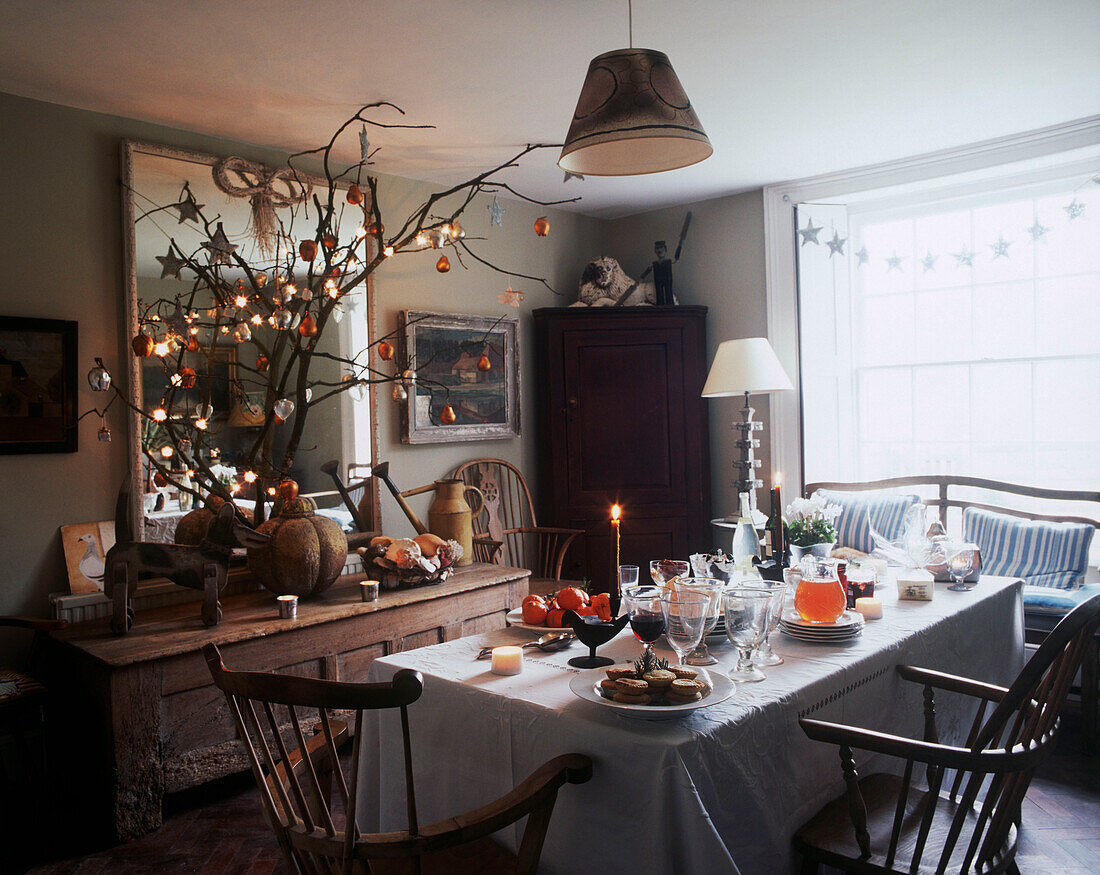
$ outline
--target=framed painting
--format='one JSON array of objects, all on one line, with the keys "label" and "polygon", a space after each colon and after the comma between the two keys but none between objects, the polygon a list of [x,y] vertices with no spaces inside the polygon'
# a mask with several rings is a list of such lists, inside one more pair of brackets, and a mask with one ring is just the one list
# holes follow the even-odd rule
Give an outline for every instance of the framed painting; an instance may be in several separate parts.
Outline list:
[{"label": "framed painting", "polygon": [[[416,373],[416,381],[406,387],[408,398],[402,409],[402,442],[412,444],[515,438],[520,433],[519,390],[518,318],[438,314],[409,310],[401,313],[406,366]],[[445,412],[454,411],[453,423]]]},{"label": "framed painting", "polygon": [[77,413],[77,325],[75,321],[0,316],[0,454],[75,452],[78,446]]},{"label": "framed painting", "polygon": [[113,520],[59,527],[71,593],[80,594],[104,591],[104,561],[107,553],[115,544],[115,524]]}]

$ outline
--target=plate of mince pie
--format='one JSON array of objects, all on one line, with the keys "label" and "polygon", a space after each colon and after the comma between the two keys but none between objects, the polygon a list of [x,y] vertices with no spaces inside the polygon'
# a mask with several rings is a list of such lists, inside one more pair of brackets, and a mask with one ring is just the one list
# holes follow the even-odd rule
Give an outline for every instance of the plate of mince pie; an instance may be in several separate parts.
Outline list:
[{"label": "plate of mince pie", "polygon": [[700,667],[670,666],[664,659],[641,660],[581,672],[572,679],[570,688],[579,698],[614,709],[625,716],[647,719],[659,719],[671,717],[722,702],[734,692],[736,685],[724,673],[710,672]]}]

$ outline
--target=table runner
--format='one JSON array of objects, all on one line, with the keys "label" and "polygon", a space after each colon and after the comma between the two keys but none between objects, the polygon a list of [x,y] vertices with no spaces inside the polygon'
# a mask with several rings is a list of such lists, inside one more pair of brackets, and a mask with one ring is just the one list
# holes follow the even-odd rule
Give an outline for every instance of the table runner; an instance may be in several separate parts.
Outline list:
[{"label": "table runner", "polygon": [[[939,584],[932,602],[896,601],[896,588],[882,589],[885,618],[869,622],[861,638],[844,645],[810,644],[773,632],[773,647],[787,662],[766,669],[767,681],[739,686],[730,700],[681,718],[653,721],[633,719],[576,697],[568,688],[575,671],[565,662],[582,651],[579,645],[558,653],[526,652],[523,674],[512,677],[491,675],[488,661],[473,660],[481,646],[530,640],[534,633],[512,628],[385,657],[372,663],[369,680],[386,680],[402,667],[424,673],[424,697],[409,709],[420,823],[425,824],[477,807],[506,793],[546,760],[565,752],[584,752],[595,761],[592,781],[560,790],[539,872],[762,873],[794,871],[792,832],[844,788],[836,747],[808,741],[796,722],[804,714],[920,738],[923,727],[922,687],[899,680],[893,666],[908,663],[1004,684],[1014,679],[1024,660],[1020,582],[985,576],[973,591],[955,594]],[[374,714],[365,721],[363,773],[360,782],[360,827],[368,831],[406,828],[399,720],[395,714]],[[956,694],[937,693],[937,720],[941,741],[954,744],[964,739],[974,713],[972,704]],[[636,657],[641,648],[628,629],[599,652],[623,662]],[[898,762],[856,753],[860,775],[901,768]],[[720,664],[709,669],[729,672],[737,658],[729,646],[712,649]],[[515,850],[519,833],[513,828],[498,836]]]}]

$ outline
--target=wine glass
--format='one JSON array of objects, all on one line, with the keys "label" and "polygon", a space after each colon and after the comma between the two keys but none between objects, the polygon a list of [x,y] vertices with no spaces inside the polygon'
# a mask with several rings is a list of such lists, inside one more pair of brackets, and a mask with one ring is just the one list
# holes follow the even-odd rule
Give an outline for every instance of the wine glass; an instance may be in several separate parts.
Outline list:
[{"label": "wine glass", "polygon": [[753,656],[754,665],[765,666],[771,666],[783,664],[785,659],[774,652],[770,645],[770,634],[775,631],[782,616],[787,590],[786,584],[779,582],[762,579],[753,585],[771,596],[768,620],[763,640]]},{"label": "wine glass", "polygon": [[972,587],[964,583],[964,579],[973,569],[974,554],[975,546],[968,544],[960,544],[950,547],[948,553],[948,570],[955,582],[947,588],[951,591],[962,592],[969,591]]},{"label": "wine glass", "polygon": [[664,633],[665,623],[660,600],[666,591],[656,586],[645,585],[629,588],[622,594],[626,603],[631,628],[637,639],[644,644],[644,650],[652,654],[652,644]]},{"label": "wine glass", "polygon": [[650,561],[650,571],[651,577],[657,586],[667,586],[677,579],[690,576],[691,570],[689,562],[680,560],[663,559]]},{"label": "wine glass", "polygon": [[722,611],[721,593],[726,584],[721,580],[705,577],[690,577],[681,579],[676,582],[676,591],[685,591],[703,595],[710,600],[709,614],[701,637],[697,647],[683,660],[683,664],[700,666],[717,664],[717,660],[710,654],[705,638],[712,633],[716,626]]},{"label": "wine glass", "polygon": [[759,682],[765,679],[765,674],[753,665],[754,652],[764,638],[768,622],[773,595],[770,591],[757,588],[731,587],[723,592],[723,599],[727,638],[738,649],[739,659],[735,668],[728,676],[737,683]]},{"label": "wine glass", "polygon": [[660,599],[660,603],[665,624],[664,628],[666,640],[677,655],[680,665],[684,665],[685,655],[694,650],[701,640],[706,626],[713,614],[711,595],[689,592],[682,589],[676,592],[668,592]]}]

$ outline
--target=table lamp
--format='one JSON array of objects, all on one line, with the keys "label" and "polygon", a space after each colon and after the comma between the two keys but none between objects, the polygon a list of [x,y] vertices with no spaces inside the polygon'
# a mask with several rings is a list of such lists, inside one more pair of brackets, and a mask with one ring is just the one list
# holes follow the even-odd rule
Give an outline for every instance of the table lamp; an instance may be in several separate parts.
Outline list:
[{"label": "table lamp", "polygon": [[753,420],[754,408],[749,405],[750,394],[768,394],[780,391],[793,391],[793,386],[767,339],[761,337],[725,341],[720,344],[711,365],[701,397],[726,397],[744,394],[745,402],[741,412],[743,422],[733,422],[733,428],[741,434],[734,443],[741,451],[741,457],[732,463],[740,476],[734,483],[739,493],[748,492],[754,523],[760,524],[763,515],[758,511],[755,490],[764,484],[756,477],[755,470],[762,464],[754,455],[754,450],[760,446],[760,440],[752,433],[762,431],[764,423]]}]

